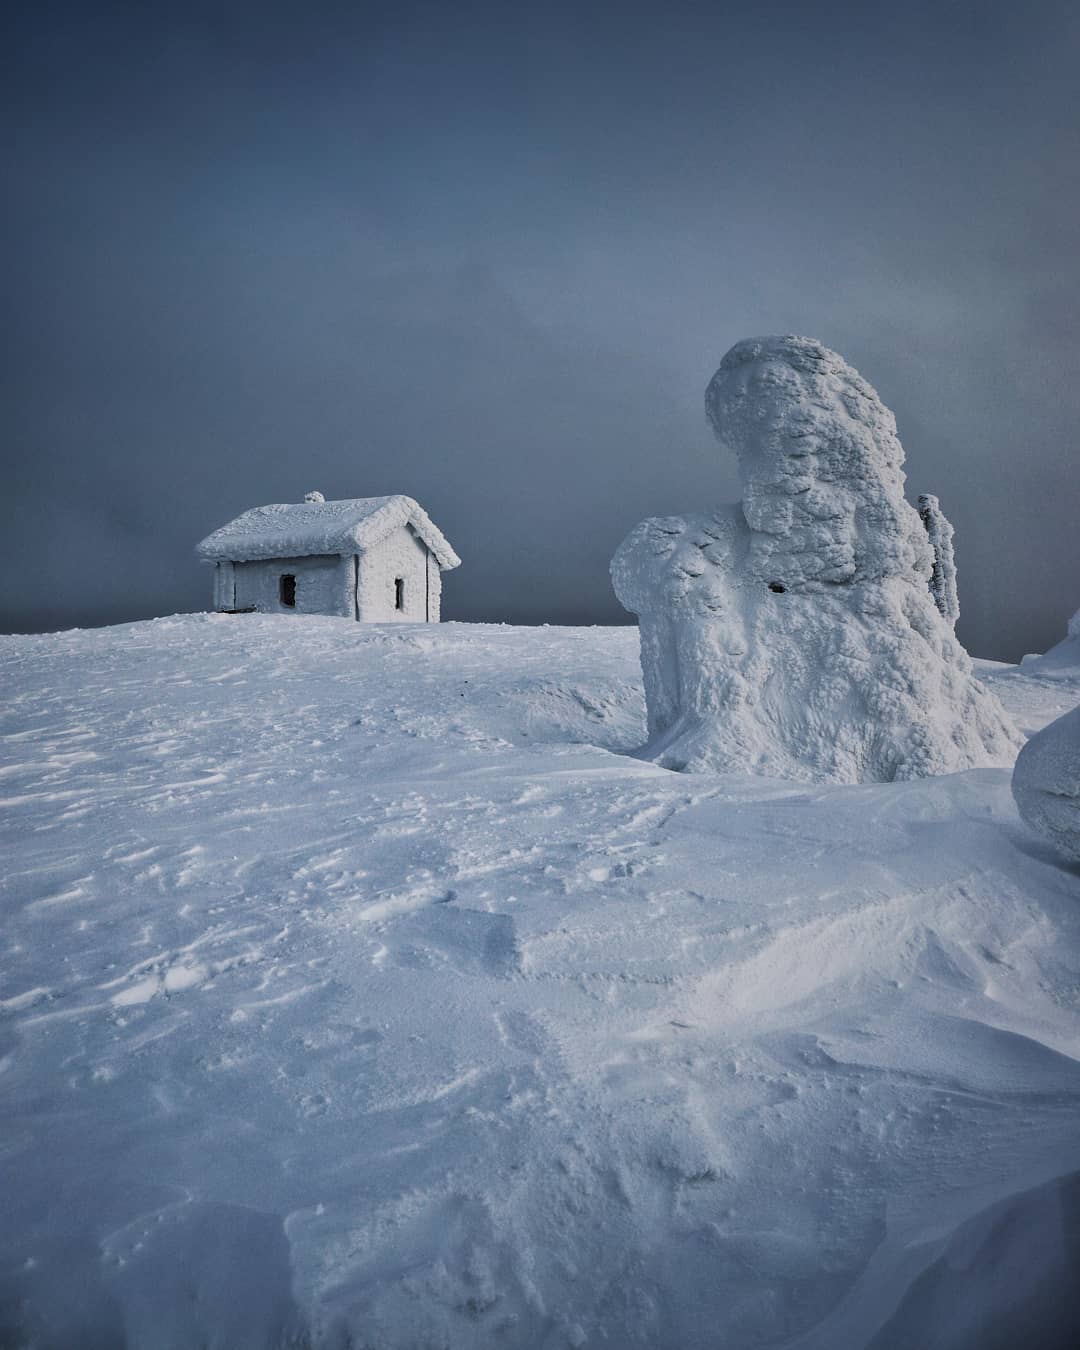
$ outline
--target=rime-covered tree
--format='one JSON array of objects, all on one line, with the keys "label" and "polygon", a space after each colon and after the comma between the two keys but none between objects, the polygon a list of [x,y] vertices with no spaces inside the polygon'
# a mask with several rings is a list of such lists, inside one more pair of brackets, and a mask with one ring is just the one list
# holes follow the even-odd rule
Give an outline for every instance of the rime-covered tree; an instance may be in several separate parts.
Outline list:
[{"label": "rime-covered tree", "polygon": [[932,547],[934,557],[929,589],[942,616],[954,627],[959,617],[959,608],[953,540],[954,532],[953,526],[941,510],[938,498],[930,494],[921,494],[918,498],[918,511]]},{"label": "rime-covered tree", "polygon": [[1000,703],[973,676],[971,663],[930,591],[935,555],[916,510],[904,499],[903,453],[892,414],[869,384],[839,356],[811,338],[784,336],[740,341],[724,358],[706,393],[707,414],[717,436],[738,456],[743,501],[700,514],[643,521],[623,542],[612,561],[613,585],[622,604],[638,616],[649,726],[645,755],[669,767],[696,770],[742,770],[797,779],[849,782],[910,778],[1012,760],[1021,741]]}]

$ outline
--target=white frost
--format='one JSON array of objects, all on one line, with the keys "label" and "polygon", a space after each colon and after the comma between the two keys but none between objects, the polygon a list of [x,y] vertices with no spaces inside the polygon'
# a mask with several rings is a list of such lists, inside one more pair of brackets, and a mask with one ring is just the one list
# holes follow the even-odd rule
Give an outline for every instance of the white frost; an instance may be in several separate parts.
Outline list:
[{"label": "white frost", "polygon": [[929,591],[935,554],[917,513],[904,499],[903,454],[892,415],[869,384],[835,353],[807,337],[774,337],[741,341],[724,358],[705,395],[713,430],[738,454],[743,502],[698,515],[647,520],[633,530],[612,559],[612,577],[621,604],[638,615],[650,735],[643,754],[669,768],[751,772],[797,779],[840,782],[891,781],[948,772],[982,764],[1009,764],[1021,741],[999,702],[973,676],[971,663]]},{"label": "white frost", "polygon": [[918,509],[932,547],[934,556],[932,573],[930,581],[930,591],[941,615],[954,627],[959,617],[959,607],[953,539],[954,528],[942,511],[937,497],[931,494],[921,494],[918,499]]}]

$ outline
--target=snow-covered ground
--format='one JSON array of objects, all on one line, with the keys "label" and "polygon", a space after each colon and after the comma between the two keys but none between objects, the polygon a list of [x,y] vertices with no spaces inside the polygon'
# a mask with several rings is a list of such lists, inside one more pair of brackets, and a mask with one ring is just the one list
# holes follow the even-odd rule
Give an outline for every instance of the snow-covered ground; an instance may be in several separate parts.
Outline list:
[{"label": "snow-covered ground", "polygon": [[[332,619],[192,615],[101,630],[3,639],[3,942],[0,960],[0,1346],[68,1347],[605,1347],[956,1348],[1072,1344],[1080,1205],[1080,875],[1021,825],[1003,768],[897,784],[817,788],[757,778],[676,774],[626,755],[645,735],[635,630],[466,625],[369,627]],[[1080,677],[979,663],[977,668],[1028,734],[1080,702]]]}]

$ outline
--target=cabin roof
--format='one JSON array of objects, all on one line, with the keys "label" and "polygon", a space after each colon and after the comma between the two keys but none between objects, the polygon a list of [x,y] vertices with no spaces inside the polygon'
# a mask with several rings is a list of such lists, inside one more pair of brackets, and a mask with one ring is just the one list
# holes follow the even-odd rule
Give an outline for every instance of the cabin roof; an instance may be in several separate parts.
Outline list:
[{"label": "cabin roof", "polygon": [[196,547],[197,556],[205,562],[258,560],[319,555],[349,555],[369,550],[399,526],[410,526],[429,549],[443,570],[459,566],[460,559],[420,505],[408,496],[397,494],[383,497],[273,504],[252,508],[213,532]]}]

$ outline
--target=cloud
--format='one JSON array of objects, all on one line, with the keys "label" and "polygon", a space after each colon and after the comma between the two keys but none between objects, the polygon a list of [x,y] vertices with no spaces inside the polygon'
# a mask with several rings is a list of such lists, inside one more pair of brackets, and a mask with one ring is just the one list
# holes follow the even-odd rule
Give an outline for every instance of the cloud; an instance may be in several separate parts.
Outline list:
[{"label": "cloud", "polygon": [[[470,618],[617,620],[606,560],[636,519],[736,496],[734,471],[704,428],[702,390],[726,348],[748,334],[794,331],[820,337],[860,368],[897,412],[915,490],[933,490],[957,525],[963,640],[980,653],[1008,657],[1055,640],[1077,602],[1071,446],[1077,411],[1080,165],[1072,64],[1077,22],[1063,6],[980,6],[977,25],[963,7],[772,6],[736,12],[717,6],[629,7],[616,25],[604,11],[558,5],[524,15],[494,6],[267,6],[169,11],[123,5],[26,7],[8,88],[16,126],[5,218],[10,324],[3,442],[9,463],[2,526],[14,557],[38,560],[4,603],[8,627],[94,621],[205,605],[206,579],[191,562],[191,544],[234,511],[317,487],[332,496],[406,490],[424,501],[466,560],[448,584],[448,613]],[[40,548],[58,512],[66,522],[60,547]]]}]

